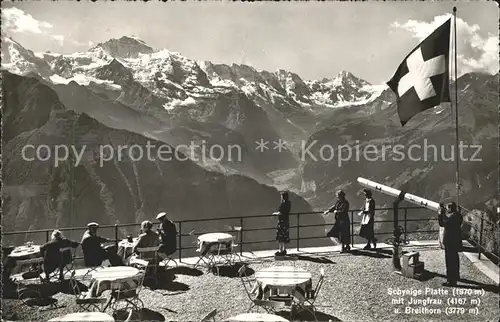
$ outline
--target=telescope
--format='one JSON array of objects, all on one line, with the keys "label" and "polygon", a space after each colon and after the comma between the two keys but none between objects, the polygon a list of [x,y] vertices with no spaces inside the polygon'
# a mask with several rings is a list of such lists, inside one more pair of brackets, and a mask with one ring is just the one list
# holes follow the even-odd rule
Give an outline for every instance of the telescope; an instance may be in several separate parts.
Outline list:
[{"label": "telescope", "polygon": [[360,177],[357,178],[358,183],[365,187],[381,192],[394,197],[402,197],[402,200],[421,206],[434,211],[438,211],[440,207],[439,208],[439,203],[407,193],[401,191],[388,186],[383,185],[373,181]]}]

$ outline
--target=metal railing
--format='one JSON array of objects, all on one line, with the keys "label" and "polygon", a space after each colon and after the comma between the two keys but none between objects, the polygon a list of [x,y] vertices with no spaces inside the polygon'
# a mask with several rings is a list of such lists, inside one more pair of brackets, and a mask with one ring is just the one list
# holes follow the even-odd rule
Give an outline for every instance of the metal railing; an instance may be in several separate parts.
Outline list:
[{"label": "metal railing", "polygon": [[477,215],[472,212],[467,213],[473,216],[477,221],[471,220],[466,221],[471,230],[469,240],[477,249],[479,259],[481,259],[481,255],[484,254],[498,266],[500,265],[500,258],[499,254],[500,250],[500,234],[499,223],[496,223],[484,217],[485,214]]},{"label": "metal railing", "polygon": [[[238,233],[237,237],[240,255],[244,252],[245,246],[268,243],[274,243],[275,239],[253,240],[248,240],[244,237],[251,232],[276,230],[276,226],[271,226],[252,228],[245,224],[248,220],[270,218],[270,215],[253,215],[249,216],[222,217],[174,221],[178,228],[177,245],[178,258],[180,262],[187,251],[196,249],[193,238],[211,231],[200,231],[190,229],[190,233],[186,233],[184,228],[188,228],[189,224],[198,224],[213,221],[220,225],[220,221],[229,221],[236,222],[239,226],[233,225],[227,230],[216,229],[220,232],[224,232],[233,234]],[[438,229],[427,229],[417,223],[423,223],[428,224],[438,220],[436,214],[426,208],[413,206],[414,207],[398,207],[403,218],[398,218],[404,229],[404,240],[409,240],[409,235],[436,234],[432,238],[437,238]],[[296,224],[290,226],[290,231],[295,233],[295,237],[291,236],[290,240],[295,242],[297,250],[307,241],[326,239],[325,232],[316,228],[332,226],[332,223],[304,224],[310,216],[321,216],[322,212],[299,212],[290,214],[291,219],[295,218]],[[376,212],[388,211],[386,218],[391,218],[390,220],[375,220],[375,236],[393,235],[392,227],[392,208],[377,208]],[[498,255],[491,252],[483,246],[484,220],[481,220],[480,229],[476,233],[474,238],[470,238],[477,248],[479,254],[484,253],[498,265],[499,261]],[[125,238],[124,234],[119,232],[129,227],[137,229],[141,226],[139,223],[100,225],[101,236],[103,230],[113,229],[113,240],[117,247],[119,241]],[[45,234],[45,241],[49,240],[52,229],[41,229],[39,230],[15,231],[2,233],[3,237],[18,235]],[[355,232],[355,228],[362,222],[355,220],[355,216],[361,209],[349,211],[350,221],[351,243],[354,244],[355,238],[359,238]],[[423,218],[408,218],[409,211],[418,211],[431,212],[431,216]],[[86,231],[87,227],[72,227],[58,229],[64,232]],[[313,229],[316,234],[311,236],[300,234]],[[409,226],[417,226],[416,230],[408,227]],[[187,247],[184,241],[190,239]],[[389,226],[389,231],[382,230]],[[436,225],[429,225],[433,228]]]}]

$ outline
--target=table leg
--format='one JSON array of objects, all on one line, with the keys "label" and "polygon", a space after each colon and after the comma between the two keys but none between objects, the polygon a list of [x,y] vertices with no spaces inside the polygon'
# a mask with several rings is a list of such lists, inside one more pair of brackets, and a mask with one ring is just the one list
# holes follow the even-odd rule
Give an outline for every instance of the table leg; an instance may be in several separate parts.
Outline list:
[{"label": "table leg", "polygon": [[98,282],[96,281],[92,282],[91,280],[88,290],[88,295],[89,293],[91,297],[97,297],[97,294],[99,286]]},{"label": "table leg", "polygon": [[113,299],[113,297],[111,294],[110,296],[101,312],[105,312],[106,310],[110,305]]}]

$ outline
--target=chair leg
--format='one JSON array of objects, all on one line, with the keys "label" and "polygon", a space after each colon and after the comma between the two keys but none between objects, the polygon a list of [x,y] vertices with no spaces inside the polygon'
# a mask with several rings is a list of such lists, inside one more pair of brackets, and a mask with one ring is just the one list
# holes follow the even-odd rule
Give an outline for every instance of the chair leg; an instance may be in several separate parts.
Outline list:
[{"label": "chair leg", "polygon": [[204,256],[202,255],[201,254],[197,262],[195,263],[194,268],[197,268],[199,263],[202,261],[203,262],[207,265],[209,264],[206,261]]},{"label": "chair leg", "polygon": [[318,321],[316,316],[315,311],[314,309],[308,309],[308,310],[313,316],[316,322],[317,321]]},{"label": "chair leg", "polygon": [[136,302],[140,303],[140,309],[139,307],[138,311],[144,308],[145,306],[143,301],[138,297],[136,298]]},{"label": "chair leg", "polygon": [[175,267],[178,267],[178,264],[176,260],[170,257],[168,257],[164,260],[165,262],[165,269],[168,269],[169,263],[172,262],[175,264]]}]

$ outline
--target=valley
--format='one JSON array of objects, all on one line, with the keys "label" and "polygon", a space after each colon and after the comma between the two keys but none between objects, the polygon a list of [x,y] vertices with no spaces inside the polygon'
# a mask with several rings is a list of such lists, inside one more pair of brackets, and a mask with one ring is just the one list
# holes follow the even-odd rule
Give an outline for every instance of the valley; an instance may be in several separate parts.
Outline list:
[{"label": "valley", "polygon": [[[197,61],[165,49],[154,49],[139,39],[126,36],[99,44],[84,52],[69,54],[35,53],[2,34],[3,146],[3,225],[6,230],[34,229],[85,225],[89,221],[99,221],[103,224],[139,222],[165,210],[173,220],[260,215],[274,212],[279,203],[279,191],[288,190],[293,193],[292,212],[305,212],[325,209],[334,202],[336,189],[344,189],[354,210],[363,205],[355,179],[360,176],[394,186],[435,201],[448,201],[454,197],[455,168],[453,162],[437,160],[438,153],[431,148],[427,160],[396,160],[390,149],[385,159],[348,158],[338,166],[340,146],[366,148],[369,144],[379,150],[384,145],[430,145],[450,147],[455,143],[450,105],[439,106],[422,113],[404,127],[398,122],[394,95],[385,85],[371,84],[346,71],[322,80],[305,80],[291,71],[260,71],[248,65]],[[481,146],[480,162],[462,162],[462,201],[465,208],[482,210],[494,200],[498,179],[496,172],[498,157],[498,75],[468,73],[459,78],[460,136],[464,144]],[[49,146],[64,145],[86,146],[85,153],[77,167],[70,159],[58,166],[42,161],[28,162],[21,157],[21,149],[28,144]],[[113,159],[101,164],[103,144],[117,150],[119,146],[144,146],[149,144],[177,149],[186,160]],[[325,146],[332,147],[332,158],[327,160],[304,157],[303,147],[317,141],[311,152],[315,155],[325,154]],[[237,146],[237,158],[214,158],[210,152]],[[377,207],[391,206],[392,200],[376,194]],[[310,222],[320,224],[331,219],[314,214]],[[221,229],[221,224],[216,222],[193,229]],[[259,238],[272,240],[274,231],[257,234]],[[309,234],[324,234],[324,228],[310,228]],[[270,217],[259,224],[272,227],[275,220]],[[260,141],[267,142],[266,148],[258,149]],[[318,240],[310,243],[322,244],[329,241]],[[284,142],[283,147],[278,149],[277,142]]]}]

